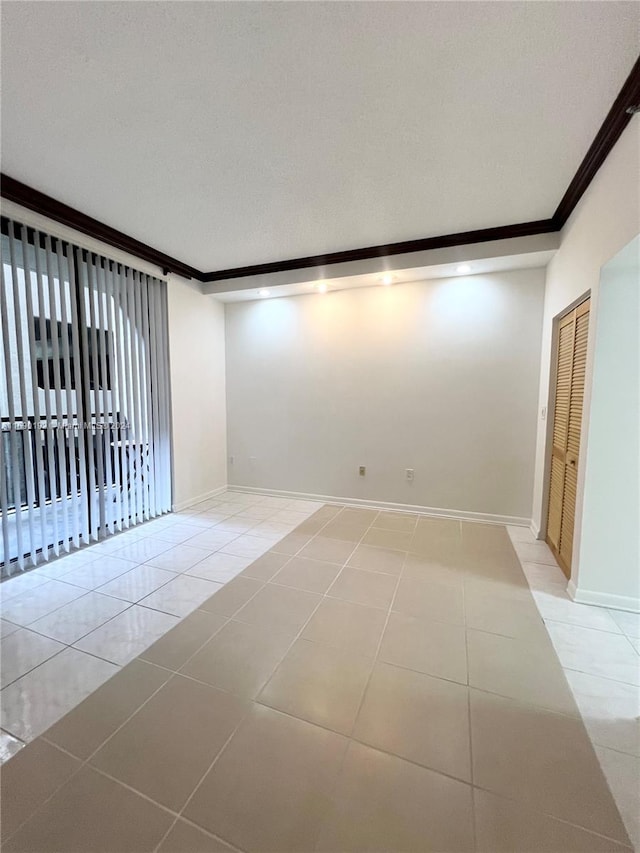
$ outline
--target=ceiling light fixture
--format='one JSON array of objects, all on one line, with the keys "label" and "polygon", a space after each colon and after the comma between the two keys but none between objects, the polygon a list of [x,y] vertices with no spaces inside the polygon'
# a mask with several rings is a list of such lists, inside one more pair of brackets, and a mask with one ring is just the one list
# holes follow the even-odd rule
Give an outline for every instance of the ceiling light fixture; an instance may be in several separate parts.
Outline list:
[{"label": "ceiling light fixture", "polygon": [[471,268],[470,265],[466,264],[462,264],[458,266],[457,265],[456,271],[457,273],[462,274],[467,274],[471,272]]},{"label": "ceiling light fixture", "polygon": [[393,281],[393,276],[390,274],[385,274],[381,279],[381,283],[386,286],[392,285]]},{"label": "ceiling light fixture", "polygon": [[257,294],[261,297],[267,297],[270,295],[270,291],[267,289],[260,289]]}]

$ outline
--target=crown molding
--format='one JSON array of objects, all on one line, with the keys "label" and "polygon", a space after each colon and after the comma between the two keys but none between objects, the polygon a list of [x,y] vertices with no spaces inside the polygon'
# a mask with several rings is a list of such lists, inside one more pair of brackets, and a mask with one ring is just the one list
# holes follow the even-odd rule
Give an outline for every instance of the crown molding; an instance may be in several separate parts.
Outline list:
[{"label": "crown molding", "polygon": [[563,227],[634,114],[634,107],[640,107],[640,57],[636,62],[553,215],[547,219],[425,238],[228,269],[203,272],[91,217],[5,174],[0,174],[0,194],[5,198],[87,235],[145,260],[169,272],[206,283],[315,267],[322,267],[349,262],[532,235],[556,232]]}]

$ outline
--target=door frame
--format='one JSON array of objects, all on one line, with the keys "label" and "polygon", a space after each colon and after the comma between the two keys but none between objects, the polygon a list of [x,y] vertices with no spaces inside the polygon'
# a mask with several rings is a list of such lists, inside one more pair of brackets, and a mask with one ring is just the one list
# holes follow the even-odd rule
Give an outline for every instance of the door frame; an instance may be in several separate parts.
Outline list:
[{"label": "door frame", "polygon": [[[546,543],[550,492],[551,468],[553,445],[553,416],[555,411],[559,333],[560,321],[586,300],[591,299],[589,334],[589,347],[594,328],[593,322],[594,316],[594,303],[591,289],[588,289],[566,306],[553,317],[552,324],[551,357],[550,364],[548,393],[546,407],[546,417],[543,488],[541,520],[539,538]],[[583,442],[585,435],[585,409],[583,409],[581,427],[581,449],[578,470],[578,489],[581,482],[580,472],[586,446]],[[590,383],[589,362],[587,360],[587,375],[585,379],[585,393],[587,383]],[[577,539],[574,527],[574,554],[575,556]],[[554,558],[560,562],[558,556],[554,552]],[[576,564],[573,559],[573,568]]]}]

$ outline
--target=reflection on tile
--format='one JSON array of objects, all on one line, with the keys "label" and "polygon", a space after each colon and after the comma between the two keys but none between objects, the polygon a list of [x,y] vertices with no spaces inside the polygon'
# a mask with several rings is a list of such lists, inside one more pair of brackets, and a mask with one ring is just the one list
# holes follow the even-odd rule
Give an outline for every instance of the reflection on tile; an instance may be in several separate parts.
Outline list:
[{"label": "reflection on tile", "polygon": [[186,616],[194,610],[223,586],[204,579],[183,574],[178,576],[140,601],[141,606],[148,607],[178,616]]},{"label": "reflection on tile", "polygon": [[375,667],[354,730],[354,737],[358,740],[411,761],[466,781],[471,780],[469,734],[468,692],[465,686],[379,662]]},{"label": "reflection on tile", "polygon": [[183,673],[211,685],[243,697],[254,699],[287,651],[295,637],[295,631],[284,631],[276,627],[264,628],[229,620],[188,662],[182,669]]},{"label": "reflection on tile", "polygon": [[232,579],[246,568],[252,558],[235,556],[218,551],[208,556],[187,570],[185,574],[192,576],[201,578],[219,583],[225,583]]},{"label": "reflection on tile", "polygon": [[273,540],[268,538],[248,535],[242,535],[227,544],[221,549],[226,553],[242,557],[247,557],[256,558],[260,556],[270,549],[273,544]]},{"label": "reflection on tile", "polygon": [[333,805],[322,829],[316,850],[326,853],[357,851],[401,851],[405,853],[425,853],[429,851],[455,851],[461,853],[474,850],[471,793],[471,786],[351,741],[333,800]]},{"label": "reflection on tile", "polygon": [[190,546],[185,544],[181,544],[166,551],[148,560],[147,563],[158,568],[177,573],[183,572],[191,568],[210,555],[211,552],[207,549]]},{"label": "reflection on tile", "polygon": [[100,593],[133,603],[137,602],[177,576],[175,573],[144,564],[136,567],[115,579],[98,588]]},{"label": "reflection on tile", "polygon": [[255,704],[250,714],[211,769],[185,810],[184,816],[242,849],[256,851],[313,851],[321,824],[327,812],[347,743],[343,736]]},{"label": "reflection on tile", "polygon": [[350,734],[373,662],[371,658],[366,658],[343,649],[338,649],[301,639],[296,642],[284,658],[258,697],[258,701],[278,710],[346,735]]},{"label": "reflection on tile", "polygon": [[172,547],[171,543],[163,540],[147,537],[131,544],[126,545],[122,548],[114,552],[117,557],[131,560],[137,563],[141,563],[151,559],[168,550]]},{"label": "reflection on tile", "polygon": [[84,594],[84,590],[76,586],[57,581],[48,581],[29,591],[22,593],[6,602],[2,602],[2,614],[5,619],[22,626],[28,626],[37,619],[51,612]]},{"label": "reflection on tile", "polygon": [[135,568],[137,562],[113,556],[106,556],[75,569],[64,576],[66,582],[79,586],[85,589],[92,590]]},{"label": "reflection on tile", "polygon": [[12,735],[6,732],[0,730],[0,766],[6,762],[11,758],[21,749],[25,746],[24,742],[16,738]]},{"label": "reflection on tile", "polygon": [[178,619],[174,616],[137,605],[134,605],[83,638],[75,644],[77,648],[120,665],[127,663],[135,657],[176,624]]},{"label": "reflection on tile", "polygon": [[49,579],[37,571],[28,571],[30,572],[18,573],[0,583],[0,603],[4,603],[17,596],[30,591],[40,586]]},{"label": "reflection on tile", "polygon": [[61,651],[64,645],[27,629],[20,628],[2,641],[1,652],[0,685],[4,687]]},{"label": "reflection on tile", "polygon": [[88,633],[106,622],[127,608],[129,603],[95,592],[87,592],[86,594],[31,624],[32,629],[61,642],[70,645]]},{"label": "reflection on tile", "polygon": [[2,728],[23,740],[30,741],[55,722],[118,671],[116,666],[71,648],[67,648],[4,689],[2,693]]},{"label": "reflection on tile", "polygon": [[403,614],[390,612],[379,654],[380,660],[403,667],[465,684],[467,683],[467,661],[465,627],[435,621],[427,622]]},{"label": "reflection on tile", "polygon": [[628,636],[636,639],[640,639],[640,614],[616,610],[609,610],[609,613],[615,622],[623,632]]},{"label": "reflection on tile", "polygon": [[640,685],[640,668],[637,655],[631,647],[626,637],[581,627],[548,621],[546,626],[562,665],[567,668],[624,682],[629,684]]},{"label": "reflection on tile", "polygon": [[535,601],[542,616],[546,620],[557,621],[614,633],[621,633],[621,630],[609,612],[603,608],[574,603],[566,593],[559,594],[547,591],[537,591],[533,593]]},{"label": "reflection on tile", "polygon": [[327,592],[328,596],[344,600],[356,604],[387,609],[391,603],[397,584],[397,578],[393,575],[371,572],[348,567],[344,567]]},{"label": "reflection on tile", "polygon": [[26,822],[5,847],[7,853],[34,851],[41,853],[116,853],[151,853],[159,843],[173,822],[173,816],[132,791],[85,766],[55,793],[53,797]]}]

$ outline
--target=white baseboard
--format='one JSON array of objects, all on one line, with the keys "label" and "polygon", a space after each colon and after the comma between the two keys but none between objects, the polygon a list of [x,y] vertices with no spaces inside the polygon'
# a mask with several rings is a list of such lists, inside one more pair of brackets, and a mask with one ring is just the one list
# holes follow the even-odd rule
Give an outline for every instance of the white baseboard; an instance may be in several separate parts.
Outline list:
[{"label": "white baseboard", "polygon": [[567,590],[570,596],[576,603],[580,603],[636,613],[640,613],[640,599],[632,597],[582,589],[576,586],[572,579],[567,586]]},{"label": "white baseboard", "polygon": [[186,509],[196,504],[216,496],[226,491],[228,486],[224,485],[204,494],[190,498],[172,505],[172,509],[174,512]]},{"label": "white baseboard", "polygon": [[529,528],[533,536],[536,540],[541,538],[540,529],[532,520],[529,525]]},{"label": "white baseboard", "polygon": [[346,497],[273,490],[240,485],[228,485],[229,490],[269,496],[305,500],[311,500],[331,504],[338,504],[389,511],[402,512],[411,512],[429,516],[450,518],[456,520],[471,521],[504,525],[524,526],[529,527],[530,519],[518,517],[489,514],[453,509],[446,509],[422,506],[368,500]]}]

